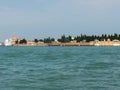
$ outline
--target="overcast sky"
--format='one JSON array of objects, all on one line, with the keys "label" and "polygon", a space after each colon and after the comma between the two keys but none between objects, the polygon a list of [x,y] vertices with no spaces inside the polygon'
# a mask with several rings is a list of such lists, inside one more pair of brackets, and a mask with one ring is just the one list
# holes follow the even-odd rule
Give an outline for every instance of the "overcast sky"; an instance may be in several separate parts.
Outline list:
[{"label": "overcast sky", "polygon": [[99,35],[104,33],[109,34],[116,33],[120,33],[120,0],[1,0],[0,3],[0,41],[2,41],[7,38],[11,37],[13,33],[17,33],[17,37],[21,37],[29,39],[49,37],[55,37],[55,38],[59,37],[64,34],[67,35],[71,35],[73,36],[83,34],[92,35],[90,34],[95,34]]}]

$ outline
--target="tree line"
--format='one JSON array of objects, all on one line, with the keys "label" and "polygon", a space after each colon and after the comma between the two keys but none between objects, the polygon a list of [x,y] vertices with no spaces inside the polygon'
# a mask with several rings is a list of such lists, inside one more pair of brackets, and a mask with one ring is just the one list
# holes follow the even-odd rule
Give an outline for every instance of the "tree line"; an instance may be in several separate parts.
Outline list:
[{"label": "tree line", "polygon": [[27,40],[24,38],[25,39],[17,40],[16,41],[15,43],[18,44],[27,44]]},{"label": "tree line", "polygon": [[[106,41],[109,39],[111,41],[116,40],[120,40],[120,34],[114,33],[116,34],[109,34],[95,35],[89,35],[83,34],[76,36],[73,38],[73,37],[69,35],[69,36],[62,35],[61,37],[57,39],[58,42],[65,43],[73,41],[80,42],[84,42],[82,41],[87,42],[98,40],[101,41],[107,40]],[[37,43],[39,42],[50,43],[55,41],[55,38],[47,37],[49,38],[39,39],[34,39],[34,42]],[[25,39],[21,39],[23,40],[18,41],[20,42],[16,41],[16,44],[19,44],[17,43],[22,44],[26,44],[27,42],[27,40]]]},{"label": "tree line", "polygon": [[[110,41],[116,40],[120,40],[120,34],[114,33],[116,34],[109,34],[95,35],[89,35],[83,34],[76,36],[73,38],[73,37],[69,35],[69,36],[62,35],[61,37],[57,39],[58,42],[60,42],[64,43],[74,41],[74,40],[78,42],[83,42],[81,41],[88,42],[97,40],[102,41],[106,40],[106,42],[109,38]],[[54,38],[52,38],[48,37],[50,38],[40,39],[41,40],[36,39],[33,41],[38,42],[40,41],[46,43],[50,43],[56,40]]]},{"label": "tree line", "polygon": [[107,41],[109,39],[111,41],[116,40],[120,40],[120,34],[115,34],[117,33],[113,34],[109,35],[111,34],[106,35],[108,34],[103,34],[99,36],[95,35],[88,36],[86,35],[82,35],[82,34],[79,36],[77,36],[73,39],[76,40],[77,42],[84,41],[88,42],[97,40],[101,41],[105,41],[103,40]]}]

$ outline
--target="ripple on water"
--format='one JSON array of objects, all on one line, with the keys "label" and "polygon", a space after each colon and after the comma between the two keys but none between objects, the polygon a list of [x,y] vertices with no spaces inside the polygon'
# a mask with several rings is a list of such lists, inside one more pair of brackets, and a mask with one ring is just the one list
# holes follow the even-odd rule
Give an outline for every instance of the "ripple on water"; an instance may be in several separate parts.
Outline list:
[{"label": "ripple on water", "polygon": [[0,55],[0,84],[1,90],[119,90],[120,88],[120,48],[118,47],[9,47],[3,48],[3,47],[1,48]]}]

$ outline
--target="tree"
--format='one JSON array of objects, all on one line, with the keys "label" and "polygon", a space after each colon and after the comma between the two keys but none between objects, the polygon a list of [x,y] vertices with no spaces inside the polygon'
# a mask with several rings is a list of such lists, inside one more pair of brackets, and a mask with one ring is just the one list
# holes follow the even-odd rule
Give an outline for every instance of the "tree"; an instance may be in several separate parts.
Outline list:
[{"label": "tree", "polygon": [[39,42],[38,39],[34,39],[34,42],[37,43]]},{"label": "tree", "polygon": [[72,36],[68,35],[70,36],[68,36],[69,42],[72,41]]},{"label": "tree", "polygon": [[81,37],[79,36],[75,37],[74,40],[77,40],[75,41],[79,42],[81,41]]},{"label": "tree", "polygon": [[62,37],[61,35],[61,42],[66,42],[66,38],[64,34]]},{"label": "tree", "polygon": [[63,34],[59,40],[58,38],[58,41],[64,43],[72,41],[72,37],[70,35],[67,37],[64,35]]},{"label": "tree", "polygon": [[15,41],[15,44],[19,44],[18,39]]},{"label": "tree", "polygon": [[41,42],[44,42],[44,40],[42,39],[38,40]]},{"label": "tree", "polygon": [[47,37],[49,38],[45,38],[44,41],[44,43],[50,43],[56,40],[53,38]]},{"label": "tree", "polygon": [[53,38],[51,38],[52,43],[54,41],[56,40]]},{"label": "tree", "polygon": [[27,40],[26,39],[22,39],[22,41],[21,39],[19,43],[22,44],[27,44]]}]

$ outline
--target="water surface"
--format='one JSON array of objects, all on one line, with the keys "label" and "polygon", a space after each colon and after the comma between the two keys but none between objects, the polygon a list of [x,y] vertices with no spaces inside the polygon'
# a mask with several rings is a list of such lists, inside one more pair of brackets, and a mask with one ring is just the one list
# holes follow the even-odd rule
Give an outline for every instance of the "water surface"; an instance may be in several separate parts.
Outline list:
[{"label": "water surface", "polygon": [[120,47],[0,47],[0,89],[3,90],[120,90]]}]

